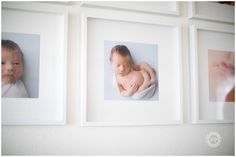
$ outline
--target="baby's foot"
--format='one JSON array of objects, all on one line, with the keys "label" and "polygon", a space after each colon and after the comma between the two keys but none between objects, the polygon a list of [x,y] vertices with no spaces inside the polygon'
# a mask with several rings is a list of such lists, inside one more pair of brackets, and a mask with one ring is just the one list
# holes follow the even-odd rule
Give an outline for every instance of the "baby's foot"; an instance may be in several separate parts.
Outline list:
[{"label": "baby's foot", "polygon": [[156,80],[152,79],[151,79],[149,83],[151,85],[156,84]]}]

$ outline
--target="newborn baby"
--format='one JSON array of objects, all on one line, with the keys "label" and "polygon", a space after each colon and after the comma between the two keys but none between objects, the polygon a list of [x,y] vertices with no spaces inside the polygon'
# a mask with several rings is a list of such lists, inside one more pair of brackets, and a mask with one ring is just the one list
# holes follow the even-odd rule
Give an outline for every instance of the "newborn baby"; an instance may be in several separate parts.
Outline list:
[{"label": "newborn baby", "polygon": [[143,91],[152,85],[156,83],[156,78],[154,69],[149,66],[148,64],[144,63],[142,63],[138,65],[134,65],[129,49],[126,46],[122,45],[118,45],[114,47],[111,49],[110,61],[114,70],[119,90],[122,96],[131,96],[136,93],[139,93]]},{"label": "newborn baby", "polygon": [[22,52],[20,48],[17,44],[12,41],[8,40],[2,40],[2,62],[1,60],[2,65],[1,70],[2,68],[1,77],[2,97],[29,97],[24,85],[24,84],[21,80],[21,79],[23,72],[23,56]]}]

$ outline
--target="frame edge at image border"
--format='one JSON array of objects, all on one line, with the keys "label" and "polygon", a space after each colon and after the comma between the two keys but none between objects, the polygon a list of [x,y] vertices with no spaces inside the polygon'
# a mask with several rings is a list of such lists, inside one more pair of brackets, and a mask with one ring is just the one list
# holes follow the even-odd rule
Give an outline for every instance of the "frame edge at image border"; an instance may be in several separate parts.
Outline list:
[{"label": "frame edge at image border", "polygon": [[68,45],[67,41],[68,37],[68,11],[66,8],[60,7],[55,7],[52,11],[51,7],[46,7],[46,5],[40,3],[34,2],[26,2],[23,4],[18,2],[10,3],[6,3],[2,2],[5,4],[2,4],[2,9],[6,9],[13,10],[30,12],[35,13],[35,12],[42,13],[53,14],[62,15],[63,17],[63,29],[64,27],[63,34],[63,39],[64,47],[62,56],[63,60],[62,61],[64,66],[63,67],[62,71],[63,75],[63,83],[61,91],[63,96],[61,103],[62,109],[62,113],[61,119],[53,120],[54,119],[48,120],[39,120],[35,121],[30,119],[23,121],[3,121],[3,118],[1,122],[4,126],[11,125],[65,125],[67,122],[66,114],[67,108],[67,104],[66,106],[67,100],[67,55]]},{"label": "frame edge at image border", "polygon": [[232,30],[227,30],[218,28],[208,27],[199,26],[195,25],[191,25],[189,29],[189,35],[190,51],[189,49],[190,55],[190,67],[191,73],[190,71],[191,87],[191,120],[192,124],[208,124],[227,123],[234,123],[234,120],[201,120],[199,116],[199,106],[198,85],[198,58],[197,51],[198,53],[197,46],[197,34],[198,30],[210,31],[217,32],[225,33],[234,34],[234,31]]}]

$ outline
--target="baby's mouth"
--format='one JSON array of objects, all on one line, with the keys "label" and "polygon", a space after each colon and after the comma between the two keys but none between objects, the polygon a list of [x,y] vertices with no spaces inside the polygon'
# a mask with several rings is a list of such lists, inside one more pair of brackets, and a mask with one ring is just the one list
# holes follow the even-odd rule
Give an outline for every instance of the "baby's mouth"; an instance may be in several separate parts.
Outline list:
[{"label": "baby's mouth", "polygon": [[125,74],[125,72],[120,72],[119,74],[122,76],[126,75]]},{"label": "baby's mouth", "polygon": [[4,75],[3,76],[3,77],[10,78],[14,77],[14,75],[12,74],[6,74]]}]

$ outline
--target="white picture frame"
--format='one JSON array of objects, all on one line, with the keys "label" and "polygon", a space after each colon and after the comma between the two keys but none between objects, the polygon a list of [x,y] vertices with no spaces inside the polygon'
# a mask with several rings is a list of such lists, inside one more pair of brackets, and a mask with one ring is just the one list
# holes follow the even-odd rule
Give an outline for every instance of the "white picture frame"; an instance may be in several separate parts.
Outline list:
[{"label": "white picture frame", "polygon": [[172,16],[180,16],[180,2],[174,1],[151,2],[137,2],[121,2],[123,1],[117,2],[111,2],[103,1],[105,2],[87,1],[82,1],[81,4],[82,7],[97,7],[109,9],[114,9],[132,11],[141,12],[155,14],[160,14]]},{"label": "white picture frame", "polygon": [[2,105],[2,125],[62,125],[66,124],[66,78],[67,38],[67,26],[68,14],[66,9],[50,9],[39,3],[19,2],[7,2],[2,4],[2,32],[25,34],[36,34],[40,36],[39,81],[39,95],[35,98],[12,98],[2,97],[1,101]]},{"label": "white picture frame", "polygon": [[[230,51],[234,52],[234,27],[228,27],[228,29],[223,29],[220,27],[214,26],[210,26],[212,27],[207,26],[191,25],[189,30],[190,48],[190,57],[191,91],[191,115],[192,123],[195,124],[223,123],[234,123],[234,106],[235,102],[226,102],[214,101],[210,100],[209,79],[209,72],[208,68],[209,60],[209,50]],[[224,104],[224,110],[225,110],[223,114],[222,104]],[[223,38],[224,42],[221,42]],[[226,115],[225,113],[229,113]]]},{"label": "white picture frame", "polygon": [[[133,14],[120,14],[114,11],[94,10],[90,8],[85,8],[82,10],[81,21],[81,54],[80,59],[81,65],[80,69],[81,73],[80,92],[81,98],[80,102],[81,108],[81,112],[80,121],[82,126],[125,126],[148,125],[160,125],[181,124],[183,120],[182,105],[182,65],[181,40],[181,29],[180,25],[171,23],[164,23],[150,19],[145,21],[147,15],[139,16],[134,18]],[[103,75],[104,73],[103,69],[104,61],[103,57],[104,45],[104,40],[113,41],[124,41],[140,43],[153,43],[160,42],[160,48],[158,54],[158,62],[160,66],[159,72],[160,78],[158,78],[160,83],[159,88],[160,94],[159,101],[119,101],[104,100],[104,89],[103,85],[104,81]],[[156,33],[164,36],[157,39],[155,35],[151,37],[147,36],[137,39],[129,34],[125,35],[127,31],[120,36],[120,33],[116,33],[116,29],[121,27],[121,25],[125,27],[131,25],[138,26],[139,30],[144,24],[146,29],[148,32],[150,27],[153,31],[159,28]],[[165,68],[171,70],[171,72],[164,71],[165,61],[167,61],[171,55],[170,64]],[[170,89],[165,90],[165,85],[169,85]],[[132,109],[136,110],[136,114],[131,112]],[[165,46],[169,43],[174,44],[171,46]],[[108,33],[106,28],[112,28]],[[174,81],[168,82],[169,78]],[[140,110],[141,116],[137,115]],[[158,113],[163,114],[155,117]],[[169,48],[173,48],[173,50],[166,50]],[[164,30],[166,35],[162,34]],[[97,80],[94,82],[94,77]],[[96,71],[92,70],[94,67]],[[115,28],[113,31],[113,25]],[[166,40],[170,37],[170,40]],[[96,61],[93,59],[99,59]],[[92,57],[91,55],[96,55]]]},{"label": "white picture frame", "polygon": [[[216,2],[212,2],[201,1],[197,2],[188,2],[188,15],[190,19],[198,19],[214,21],[221,22],[234,23],[234,9],[235,11],[234,6],[224,5],[226,4],[220,4]],[[221,10],[220,12],[218,11]]]}]

